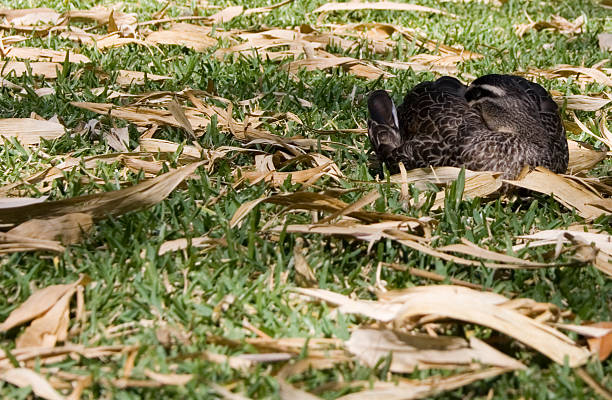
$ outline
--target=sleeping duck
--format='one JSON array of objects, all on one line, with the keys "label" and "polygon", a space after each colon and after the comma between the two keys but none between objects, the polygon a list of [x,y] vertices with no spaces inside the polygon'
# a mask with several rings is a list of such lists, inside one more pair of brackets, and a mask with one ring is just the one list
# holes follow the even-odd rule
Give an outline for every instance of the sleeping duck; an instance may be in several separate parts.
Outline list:
[{"label": "sleeping duck", "polygon": [[403,102],[397,109],[385,90],[378,90],[371,93],[368,100],[369,115],[368,132],[373,149],[380,161],[386,163],[391,172],[397,172],[400,161],[408,169],[432,166],[463,166],[468,169],[500,171],[505,179],[515,179],[524,166],[543,166],[557,173],[565,173],[568,163],[568,149],[564,129],[555,103],[543,87],[518,76],[490,74],[480,77],[467,87],[453,77],[443,77],[437,80],[420,83],[406,95]]}]

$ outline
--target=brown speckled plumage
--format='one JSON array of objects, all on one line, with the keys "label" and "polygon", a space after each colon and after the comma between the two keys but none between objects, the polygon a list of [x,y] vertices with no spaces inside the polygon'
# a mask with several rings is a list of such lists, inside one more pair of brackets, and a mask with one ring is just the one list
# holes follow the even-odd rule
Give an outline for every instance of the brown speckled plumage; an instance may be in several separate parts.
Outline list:
[{"label": "brown speckled plumage", "polygon": [[516,76],[492,74],[480,77],[467,87],[452,77],[443,77],[433,82],[429,81],[419,84],[405,96],[404,101],[396,110],[391,99],[386,92],[379,90],[372,93],[368,101],[370,116],[368,123],[370,141],[377,156],[393,172],[398,171],[398,162],[403,162],[407,169],[431,166],[464,166],[469,169],[501,171],[504,178],[514,179],[525,165],[532,167],[541,166],[562,174],[567,170],[568,156],[567,142],[557,106],[544,88],[537,84]]}]

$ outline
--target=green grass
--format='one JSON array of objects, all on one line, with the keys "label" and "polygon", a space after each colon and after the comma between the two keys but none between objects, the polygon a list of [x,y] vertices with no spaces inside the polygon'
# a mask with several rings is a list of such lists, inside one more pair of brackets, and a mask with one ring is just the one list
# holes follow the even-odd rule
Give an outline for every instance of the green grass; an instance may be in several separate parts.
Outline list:
[{"label": "green grass", "polygon": [[[366,242],[312,235],[281,234],[277,242],[259,231],[282,208],[268,204],[259,205],[238,228],[230,228],[229,221],[239,205],[269,193],[301,190],[300,186],[287,183],[275,191],[263,183],[232,189],[235,168],[254,164],[253,155],[243,154],[222,159],[211,174],[204,172],[155,207],[97,223],[92,234],[63,254],[19,253],[0,257],[0,321],[4,319],[37,288],[71,282],[84,272],[96,282],[85,290],[88,318],[84,331],[70,340],[89,346],[112,344],[140,344],[132,377],[144,379],[144,369],[196,374],[194,379],[185,386],[118,389],[107,382],[121,376],[125,357],[68,360],[57,365],[64,371],[93,375],[93,384],[86,391],[83,398],[215,398],[210,385],[236,383],[236,391],[253,398],[278,398],[278,385],[272,374],[279,366],[263,364],[246,373],[194,357],[182,360],[179,355],[208,351],[231,355],[253,351],[247,344],[235,347],[213,343],[213,335],[239,341],[254,334],[241,326],[243,319],[272,337],[349,337],[349,329],[362,320],[354,316],[332,315],[327,305],[295,301],[288,289],[296,286],[293,251],[298,235],[306,239],[308,263],[313,267],[320,288],[371,299],[378,261],[400,263],[473,282],[507,295],[513,293],[574,311],[575,322],[612,320],[612,281],[592,267],[497,272],[483,267],[464,267],[415,252],[389,240],[381,240],[368,252]],[[200,53],[174,46],[161,46],[162,54],[133,45],[104,51],[53,37],[30,38],[22,45],[74,50],[90,57],[93,64],[107,72],[128,69],[173,76],[172,80],[128,88],[132,94],[160,90],[205,89],[211,79],[219,95],[236,102],[263,94],[258,107],[269,112],[292,112],[301,118],[305,126],[268,127],[278,135],[328,139],[311,130],[364,127],[367,116],[365,101],[368,91],[379,88],[390,89],[397,102],[415,83],[434,78],[434,74],[397,71],[391,80],[366,81],[339,70],[300,72],[295,81],[274,62],[253,56],[221,61],[212,57],[213,49]],[[455,19],[446,16],[395,12],[355,12],[330,14],[326,22],[387,22],[421,30],[427,37],[484,54],[484,58],[460,64],[460,74],[511,73],[533,67],[544,68],[562,63],[589,66],[611,56],[597,47],[597,34],[611,27],[609,11],[588,0],[537,1],[511,0],[499,7],[478,2],[445,2],[422,0],[419,4],[443,9],[459,16]],[[436,218],[435,245],[455,244],[462,237],[489,249],[510,253],[514,236],[583,222],[580,217],[548,197],[537,194],[487,202],[479,199],[451,202],[441,211],[403,206],[398,187],[383,186],[373,210]],[[503,351],[529,365],[526,371],[506,374],[437,396],[446,399],[484,399],[492,389],[494,399],[594,399],[595,394],[571,369],[560,366],[512,341]],[[101,86],[119,90],[112,80],[103,84],[92,70],[87,70],[76,78],[67,74],[47,83],[30,76],[9,79],[14,83],[35,89],[49,84],[56,92],[54,96],[18,98],[12,90],[1,88],[0,118],[27,117],[33,112],[47,118],[57,114],[71,131],[80,122],[99,117],[104,129],[125,124],[70,106],[69,101],[107,101],[89,90]],[[61,155],[85,156],[112,152],[104,143],[70,133],[53,142],[46,142],[39,148],[25,148],[10,140],[0,146],[0,184],[11,183],[43,169]],[[372,187],[357,182],[373,179],[367,163],[369,144],[364,135],[336,134],[331,139],[349,146],[328,154],[348,177],[340,187],[361,189],[341,196],[344,201],[353,202]],[[77,168],[52,185],[50,200],[118,189],[122,176],[118,165],[101,165],[91,172]],[[309,14],[323,1],[297,1],[267,14],[236,18],[223,28],[289,27],[306,23],[315,26],[318,14]],[[348,363],[329,370],[313,370],[292,378],[293,383],[310,391],[332,382],[386,378],[383,362],[378,369]],[[584,33],[567,37],[551,31],[531,32],[519,40],[512,25],[527,22],[526,12],[534,20],[547,20],[555,13],[571,20],[582,14],[588,18]],[[204,235],[226,239],[228,244],[203,253],[194,248],[157,257],[158,246],[167,240]],[[394,51],[382,56],[370,54],[364,46],[345,54],[354,57],[402,60],[423,50],[399,37]],[[567,94],[597,93],[611,89],[598,84],[579,85],[571,80],[538,80],[544,86]],[[61,11],[98,5],[92,1],[4,1],[5,8],[46,6]],[[230,134],[210,125],[209,132],[198,140],[202,147],[241,146]],[[432,282],[385,268],[381,276],[391,288],[403,288]],[[191,334],[189,342],[165,346],[156,337],[156,329],[164,323]],[[594,378],[612,390],[612,361],[591,361],[585,368]],[[139,22],[147,20],[160,6],[157,1],[125,1],[125,11],[138,13]],[[31,391],[0,382],[2,398],[32,398]],[[103,336],[107,327],[134,322],[136,331],[112,339]],[[186,141],[184,131],[162,127],[155,137],[180,142]],[[172,2],[169,14],[194,13],[197,2]],[[0,348],[12,349],[20,327],[0,336]],[[274,92],[287,92],[314,104],[307,109],[288,96],[279,101]],[[287,214],[287,223],[311,223],[309,213]],[[609,216],[593,221],[592,226],[612,233]],[[491,331],[467,325],[457,328],[456,335],[473,329],[485,339]],[[612,163],[608,160],[592,172],[597,176],[608,176]],[[527,253],[532,260],[546,260],[546,249],[535,249]],[[339,185],[324,177],[314,188],[321,190]],[[229,294],[236,298],[222,313],[216,308]],[[435,375],[440,371],[420,371],[405,376],[419,378]],[[82,181],[89,173],[105,180],[103,184]],[[331,399],[344,393],[328,389],[318,395]],[[127,174],[128,183],[137,183],[143,175]],[[36,187],[30,187],[22,195],[40,196]],[[246,7],[269,5],[264,1],[247,1]],[[242,120],[245,110],[235,105],[235,117]],[[132,147],[137,143],[138,133],[131,128]],[[583,121],[595,113],[577,113]],[[209,203],[224,190],[228,191],[213,204]],[[262,151],[275,152],[271,146],[261,146]]]}]

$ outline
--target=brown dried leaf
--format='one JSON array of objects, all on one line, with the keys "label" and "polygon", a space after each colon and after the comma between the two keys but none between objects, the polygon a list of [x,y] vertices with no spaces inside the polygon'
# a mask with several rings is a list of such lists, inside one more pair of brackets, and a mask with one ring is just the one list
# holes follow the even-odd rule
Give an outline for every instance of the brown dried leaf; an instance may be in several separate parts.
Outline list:
[{"label": "brown dried leaf", "polygon": [[508,299],[500,295],[489,292],[481,292],[459,286],[445,285],[415,287],[399,291],[386,292],[379,301],[354,300],[336,293],[319,289],[294,289],[299,293],[320,299],[339,306],[339,311],[352,314],[361,314],[382,322],[393,322],[400,326],[411,320],[418,320],[423,316],[434,315],[482,325],[499,331],[518,340],[542,353],[558,363],[563,364],[566,357],[571,368],[585,364],[590,356],[590,351],[575,345],[571,339],[554,329],[503,305]]},{"label": "brown dried leaf", "polygon": [[90,59],[84,55],[66,51],[55,50],[39,48],[25,47],[11,47],[13,46],[3,48],[2,60],[11,59],[23,59],[35,61],[44,61],[61,63],[65,61],[67,54],[68,56],[68,61],[72,63],[90,63]]},{"label": "brown dried leaf", "polygon": [[96,47],[101,51],[106,49],[119,47],[130,44],[136,44],[141,45],[147,47],[154,46],[152,44],[140,39],[129,37],[121,37],[118,32],[113,32],[107,35],[99,37],[94,40]]},{"label": "brown dried leaf", "polygon": [[239,16],[244,12],[244,6],[230,6],[210,16],[208,20],[214,24],[226,23]]},{"label": "brown dried leaf", "polygon": [[570,21],[558,15],[552,15],[550,21],[544,21],[532,22],[525,24],[515,25],[516,33],[519,38],[523,37],[526,32],[533,29],[538,30],[551,29],[566,35],[577,33],[582,33],[585,20],[583,15],[577,17],[574,21]]},{"label": "brown dried leaf", "polygon": [[166,253],[186,249],[190,247],[190,246],[195,247],[208,249],[212,249],[218,245],[225,245],[228,243],[223,239],[211,238],[207,236],[200,236],[202,237],[189,238],[191,239],[184,238],[166,241],[160,247],[158,251],[158,255],[162,255]]},{"label": "brown dried leaf", "polygon": [[83,233],[89,232],[93,225],[93,220],[89,214],[73,213],[50,219],[32,219],[23,223],[8,231],[9,236],[10,234],[34,239],[51,240],[57,240],[66,245],[73,244],[80,242]]},{"label": "brown dried leaf", "polygon": [[534,78],[541,77],[547,79],[562,79],[567,80],[568,77],[573,77],[575,83],[590,83],[594,82],[608,86],[612,86],[612,77],[600,67],[594,67],[590,68],[586,67],[581,67],[564,64],[565,65],[558,65],[554,67],[546,69],[539,69],[533,68],[529,69],[525,72],[519,72],[516,74]]},{"label": "brown dried leaf", "polygon": [[173,77],[147,73],[138,71],[119,70],[117,75],[116,84],[123,86],[140,85],[144,85],[146,81],[155,81],[155,82],[167,80],[171,80]]},{"label": "brown dried leaf", "polygon": [[46,379],[37,373],[27,368],[13,368],[0,372],[0,379],[18,387],[25,387],[30,386],[35,395],[47,400],[64,400],[65,398],[56,391],[49,383]]},{"label": "brown dried leaf", "polygon": [[402,400],[426,398],[436,395],[442,392],[452,390],[472,383],[484,379],[491,378],[510,371],[506,369],[494,367],[478,371],[454,375],[449,377],[435,377],[419,380],[400,379],[399,381],[387,382],[364,382],[354,381],[349,384],[353,387],[358,385],[368,387],[372,386],[374,388],[346,395],[339,398],[336,400],[376,400],[380,399],[391,400]]},{"label": "brown dried leaf", "polygon": [[297,237],[296,244],[293,249],[294,261],[294,266],[296,273],[296,280],[300,286],[305,287],[313,287],[317,281],[314,273],[303,254],[303,239]]},{"label": "brown dried leaf", "polygon": [[612,100],[610,97],[599,97],[584,95],[570,95],[566,96],[558,95],[554,95],[553,100],[561,107],[565,106],[568,110],[591,111],[596,111],[608,105]]},{"label": "brown dried leaf", "polygon": [[558,201],[566,207],[570,209],[574,208],[584,219],[591,220],[597,218],[598,216],[612,212],[612,209],[605,210],[601,208],[590,205],[602,199],[602,198],[587,187],[541,167],[536,168],[521,179],[513,181],[507,179],[503,181],[511,185],[528,189],[544,194],[551,195]]},{"label": "brown dried leaf", "polygon": [[17,326],[34,319],[46,313],[64,296],[68,293],[75,291],[77,286],[81,285],[85,285],[89,282],[89,278],[82,276],[78,280],[70,284],[53,285],[36,291],[22,304],[19,307],[12,311],[8,318],[0,325],[0,332],[4,332]]},{"label": "brown dried leaf", "polygon": [[295,74],[302,68],[304,68],[308,71],[317,70],[323,70],[335,67],[341,67],[354,75],[368,79],[376,79],[380,77],[389,78],[395,76],[361,60],[350,57],[340,57],[329,54],[324,57],[308,58],[291,62],[282,67],[286,68],[290,73]]},{"label": "brown dried leaf", "polygon": [[58,72],[62,71],[62,63],[46,62],[41,61],[39,62],[31,62],[27,64],[25,62],[17,61],[9,61],[4,63],[1,72],[2,77],[11,76],[21,77],[31,71],[32,76],[41,76],[48,79],[56,79]]},{"label": "brown dried leaf", "polygon": [[353,331],[350,338],[346,343],[347,349],[360,361],[370,367],[374,367],[381,359],[391,355],[390,371],[398,373],[412,373],[416,368],[420,370],[428,368],[453,368],[470,367],[479,364],[510,369],[526,369],[524,365],[516,360],[500,352],[474,337],[471,338],[469,342],[460,337],[442,336],[434,337],[421,334],[414,334],[382,329],[361,328]]},{"label": "brown dried leaf", "polygon": [[277,380],[279,387],[279,394],[281,400],[322,400],[322,398],[314,395],[302,390],[296,388],[287,382],[283,380]]},{"label": "brown dried leaf", "polygon": [[7,119],[0,119],[0,137],[15,137],[22,145],[35,145],[39,144],[41,138],[51,140],[64,135],[65,131],[64,126],[58,122],[34,119],[32,118],[9,118]]},{"label": "brown dried leaf", "polygon": [[353,2],[339,3],[327,3],[312,11],[314,13],[326,13],[336,11],[376,10],[399,11],[414,11],[454,16],[454,15],[438,9],[412,4],[389,2],[391,1],[367,2],[363,2],[351,1]]},{"label": "brown dried leaf", "polygon": [[[481,197],[486,197],[494,193],[497,193],[502,186],[502,181],[497,173],[488,173],[480,173],[470,177],[466,177],[464,183],[464,191],[462,197],[462,199]],[[432,209],[438,209],[443,207],[445,202],[445,197],[446,191],[442,190],[437,193]]]},{"label": "brown dried leaf", "polygon": [[190,48],[196,51],[203,51],[208,48],[217,45],[218,41],[217,39],[210,37],[213,28],[203,26],[184,23],[179,23],[171,26],[171,28],[167,30],[161,30],[155,31],[147,36],[146,41],[153,44],[178,45]]},{"label": "brown dried leaf", "polygon": [[130,26],[134,27],[137,22],[136,14],[127,14],[111,8],[107,8],[103,6],[96,6],[88,10],[70,10],[62,15],[70,20],[78,20],[93,21],[99,24],[104,25],[108,24],[111,16],[120,31],[125,26]]},{"label": "brown dried leaf", "polygon": [[594,266],[610,276],[612,276],[612,243],[610,239],[610,235],[590,232],[586,232],[563,230],[546,230],[529,235],[519,236],[518,238],[531,241],[527,244],[523,244],[512,247],[518,249],[525,247],[531,247],[554,244],[560,246],[565,243],[570,243],[577,245],[585,251],[583,262],[592,262]]},{"label": "brown dried leaf", "polygon": [[194,378],[194,374],[165,374],[152,371],[152,370],[147,369],[143,372],[147,377],[155,381],[164,385],[185,385]]},{"label": "brown dried leaf", "polygon": [[49,8],[29,8],[27,9],[4,9],[0,10],[0,15],[4,16],[9,23],[16,26],[29,26],[41,24],[47,24],[56,25],[60,20],[60,14],[54,10]]},{"label": "brown dried leaf", "polygon": [[166,198],[180,183],[194,172],[204,162],[196,162],[125,189],[113,191],[105,193],[88,195],[56,201],[18,207],[0,209],[0,224],[18,224],[33,218],[47,218],[72,213],[86,213],[91,215],[94,220],[102,219],[111,216],[116,216],[132,211],[143,209],[158,203]]},{"label": "brown dried leaf", "polygon": [[595,150],[588,144],[577,142],[572,140],[568,140],[569,154],[569,160],[567,172],[570,174],[574,175],[591,170],[597,164],[605,159],[607,155],[605,151],[599,151]]},{"label": "brown dried leaf", "polygon": [[600,323],[589,324],[588,327],[606,328],[610,331],[603,336],[595,337],[588,338],[587,340],[589,347],[594,353],[598,355],[598,358],[602,361],[606,360],[612,353],[612,322],[598,322]]},{"label": "brown dried leaf", "polygon": [[65,251],[65,247],[61,246],[60,242],[36,239],[0,232],[0,254],[8,254],[16,252],[29,251],[48,251],[61,253]]}]

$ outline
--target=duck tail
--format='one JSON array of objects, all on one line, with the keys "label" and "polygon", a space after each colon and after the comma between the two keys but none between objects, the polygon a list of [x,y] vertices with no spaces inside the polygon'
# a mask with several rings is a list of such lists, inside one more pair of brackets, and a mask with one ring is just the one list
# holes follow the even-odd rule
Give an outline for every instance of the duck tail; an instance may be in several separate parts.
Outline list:
[{"label": "duck tail", "polygon": [[368,121],[368,135],[373,149],[380,161],[389,163],[393,157],[395,150],[401,146],[402,142],[396,108],[392,100],[385,90],[376,90],[369,95],[368,102],[368,107],[370,118]]}]

